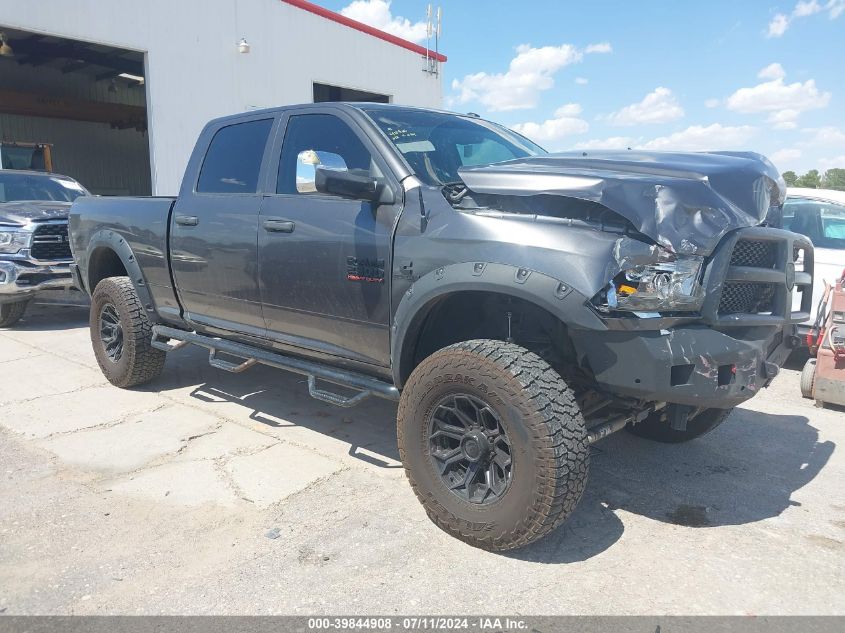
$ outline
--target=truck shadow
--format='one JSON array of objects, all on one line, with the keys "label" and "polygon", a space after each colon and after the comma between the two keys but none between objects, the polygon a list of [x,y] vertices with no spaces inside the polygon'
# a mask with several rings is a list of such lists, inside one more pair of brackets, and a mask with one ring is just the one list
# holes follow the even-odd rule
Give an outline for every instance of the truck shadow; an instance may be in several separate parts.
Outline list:
[{"label": "truck shadow", "polygon": [[752,523],[780,515],[788,507],[802,505],[792,499],[792,494],[810,482],[826,465],[835,448],[833,441],[819,442],[818,432],[803,415],[776,415],[739,407],[717,431],[683,445],[660,444],[620,432],[595,445],[592,450],[590,480],[582,502],[567,522],[546,539],[508,555],[518,559],[548,563],[563,563],[586,559],[621,536],[623,528],[618,512],[632,513],[650,519],[696,529]]},{"label": "truck shadow", "polygon": [[[695,529],[751,523],[780,515],[787,507],[800,505],[791,495],[811,481],[826,465],[835,447],[834,442],[820,442],[818,432],[803,415],[773,415],[739,407],[714,433],[683,445],[658,444],[620,431],[592,447],[590,479],[581,503],[566,523],[543,540],[506,556],[533,562],[555,564],[586,560],[610,548],[624,534],[624,512],[654,520]],[[267,432],[282,438],[305,429],[324,435],[330,446],[377,468],[400,468],[395,429],[396,404],[373,398],[351,409],[341,409],[310,399],[304,377],[259,366],[240,374],[227,374],[208,367],[204,350],[187,348],[172,355],[161,378],[147,387],[151,391],[179,390],[225,416],[249,420],[266,427]],[[300,442],[314,441],[300,435],[290,438]]]},{"label": "truck shadow", "polygon": [[60,304],[33,302],[29,305],[21,320],[7,330],[22,331],[49,331],[62,330],[87,326],[89,315],[89,306],[80,300],[80,304]]}]

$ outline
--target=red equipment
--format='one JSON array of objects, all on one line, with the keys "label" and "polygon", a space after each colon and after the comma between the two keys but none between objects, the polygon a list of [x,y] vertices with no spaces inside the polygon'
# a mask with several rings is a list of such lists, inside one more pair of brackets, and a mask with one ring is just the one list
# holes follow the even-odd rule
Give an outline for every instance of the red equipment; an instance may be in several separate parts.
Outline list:
[{"label": "red equipment", "polygon": [[815,399],[818,406],[829,404],[845,405],[845,270],[843,276],[833,286],[827,285],[820,305],[819,316],[808,339],[809,350],[817,356],[808,360],[802,372],[801,381],[801,390],[804,397]]}]

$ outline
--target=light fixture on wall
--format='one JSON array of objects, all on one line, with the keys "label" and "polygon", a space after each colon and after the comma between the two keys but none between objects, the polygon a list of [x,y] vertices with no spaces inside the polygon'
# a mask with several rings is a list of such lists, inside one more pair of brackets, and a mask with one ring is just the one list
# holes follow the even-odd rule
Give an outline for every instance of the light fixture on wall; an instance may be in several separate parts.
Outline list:
[{"label": "light fixture on wall", "polygon": [[241,38],[237,45],[239,53],[245,54],[250,52],[250,45],[246,39],[247,38]]},{"label": "light fixture on wall", "polygon": [[12,48],[8,43],[7,37],[5,33],[0,33],[0,56],[11,57],[15,55]]}]

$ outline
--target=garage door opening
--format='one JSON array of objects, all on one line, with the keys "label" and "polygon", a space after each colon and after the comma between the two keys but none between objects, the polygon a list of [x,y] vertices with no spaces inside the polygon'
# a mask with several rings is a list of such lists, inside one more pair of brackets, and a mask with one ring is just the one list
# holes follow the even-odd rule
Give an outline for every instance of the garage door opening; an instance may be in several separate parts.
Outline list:
[{"label": "garage door opening", "polygon": [[[151,179],[144,56],[141,52],[8,28],[0,25],[0,31],[6,44],[0,53],[0,163],[5,168],[29,167],[50,170],[73,177],[94,193],[104,195],[150,195]],[[27,156],[31,156],[29,165],[24,164]]]},{"label": "garage door opening", "polygon": [[392,99],[387,95],[333,85],[319,83],[313,82],[313,103],[346,101],[361,102],[390,103]]}]

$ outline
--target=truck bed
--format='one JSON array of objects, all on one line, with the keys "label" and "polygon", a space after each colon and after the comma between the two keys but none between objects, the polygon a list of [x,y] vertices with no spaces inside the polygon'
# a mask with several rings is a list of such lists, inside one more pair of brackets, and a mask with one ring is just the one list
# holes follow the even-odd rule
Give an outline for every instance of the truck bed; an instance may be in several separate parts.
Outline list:
[{"label": "truck bed", "polygon": [[79,264],[80,277],[89,293],[94,289],[88,287],[88,266],[97,261],[94,251],[107,246],[119,246],[122,238],[136,258],[144,284],[149,290],[155,308],[163,315],[175,310],[178,315],[178,307],[171,279],[167,250],[167,236],[169,220],[175,197],[96,197],[79,197],[71,207],[69,218],[69,235],[74,258]]}]

